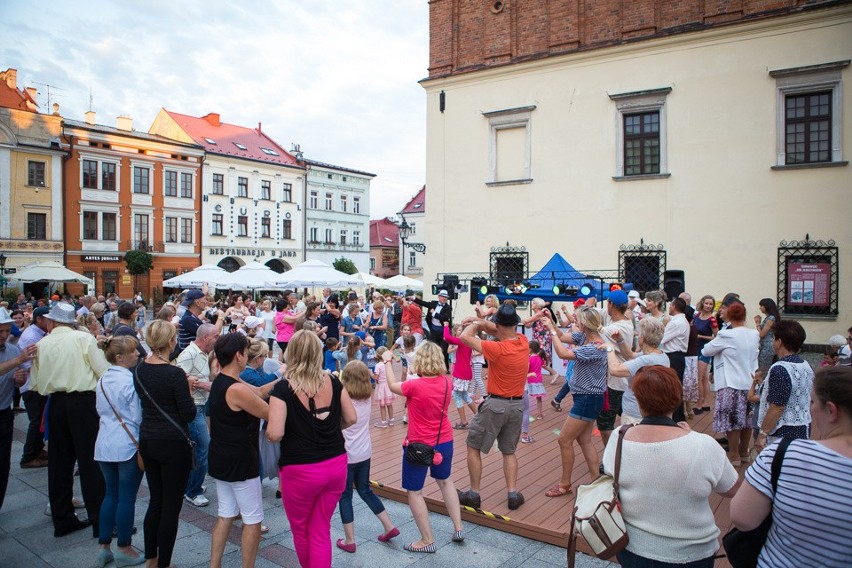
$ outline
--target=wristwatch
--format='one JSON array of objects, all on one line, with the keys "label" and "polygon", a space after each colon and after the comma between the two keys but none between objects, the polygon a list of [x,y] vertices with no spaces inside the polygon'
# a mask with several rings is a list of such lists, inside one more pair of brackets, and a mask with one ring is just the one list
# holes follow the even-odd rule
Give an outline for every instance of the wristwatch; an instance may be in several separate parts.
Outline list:
[{"label": "wristwatch", "polygon": [[550,332],[552,336],[556,337],[558,335],[556,331],[552,331]]},{"label": "wristwatch", "polygon": [[607,345],[609,346],[606,346],[606,352],[613,352],[614,350],[614,349],[611,345]]}]

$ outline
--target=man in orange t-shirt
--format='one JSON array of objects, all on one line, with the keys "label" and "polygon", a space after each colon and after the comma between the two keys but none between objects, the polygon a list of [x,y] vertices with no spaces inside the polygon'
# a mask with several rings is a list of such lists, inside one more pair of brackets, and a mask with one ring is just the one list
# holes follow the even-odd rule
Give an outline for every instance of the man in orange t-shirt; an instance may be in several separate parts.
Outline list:
[{"label": "man in orange t-shirt", "polygon": [[[482,503],[479,494],[482,472],[482,453],[488,453],[496,440],[503,459],[504,474],[507,481],[509,510],[518,509],[524,502],[524,497],[516,488],[518,464],[515,452],[521,433],[523,410],[523,398],[529,365],[529,343],[525,336],[516,332],[519,319],[513,306],[505,304],[498,309],[492,322],[474,318],[467,318],[462,322],[471,324],[461,333],[460,340],[472,349],[483,353],[488,365],[487,398],[471,421],[467,441],[467,458],[471,489],[458,494],[461,505],[478,509]],[[477,334],[481,331],[496,337],[497,341],[482,341]]]}]

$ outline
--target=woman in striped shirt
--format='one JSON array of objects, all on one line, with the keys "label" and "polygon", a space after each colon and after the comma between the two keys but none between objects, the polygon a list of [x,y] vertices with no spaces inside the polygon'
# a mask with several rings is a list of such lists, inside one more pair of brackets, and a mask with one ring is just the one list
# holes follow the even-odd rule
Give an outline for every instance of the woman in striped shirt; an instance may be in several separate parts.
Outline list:
[{"label": "woman in striped shirt", "polygon": [[848,514],[852,505],[852,367],[835,367],[818,370],[814,379],[810,407],[815,440],[796,439],[790,444],[784,456],[776,493],[772,493],[771,466],[778,444],[767,447],[745,473],[745,482],[731,502],[730,514],[733,524],[741,530],[753,530],[771,513],[773,521],[766,542],[758,560],[758,567],[814,567],[827,568],[852,566],[852,547],[849,542],[852,531],[852,517]]},{"label": "woman in striped shirt", "polygon": [[597,477],[599,469],[598,455],[592,443],[591,435],[597,418],[603,407],[608,367],[607,362],[607,351],[613,351],[611,346],[604,352],[596,347],[604,342],[600,334],[602,326],[600,314],[594,307],[581,307],[574,314],[575,323],[573,333],[563,335],[557,331],[550,317],[544,320],[553,339],[553,349],[561,359],[576,362],[570,381],[573,405],[558,437],[563,471],[559,483],[545,493],[549,497],[560,497],[572,492],[571,488],[574,459],[574,441],[578,443],[585,459],[591,476]]}]

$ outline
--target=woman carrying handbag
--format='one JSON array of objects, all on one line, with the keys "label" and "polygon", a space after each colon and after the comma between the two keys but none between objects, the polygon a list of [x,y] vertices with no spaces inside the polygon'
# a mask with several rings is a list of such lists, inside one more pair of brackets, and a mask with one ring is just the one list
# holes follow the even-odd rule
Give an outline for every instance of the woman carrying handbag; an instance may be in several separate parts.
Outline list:
[{"label": "woman carrying handbag", "polygon": [[[99,551],[96,563],[102,568],[113,560],[118,568],[143,564],[145,559],[131,546],[136,498],[143,474],[138,446],[139,426],[141,419],[140,399],[134,389],[131,369],[137,365],[139,357],[137,350],[139,343],[135,338],[125,335],[110,337],[103,346],[106,358],[112,365],[100,379],[96,392],[97,399],[96,406],[100,418],[94,456],[100,467],[105,481],[105,495],[100,509],[99,522]],[[117,533],[117,550],[114,554],[110,548],[114,527]]]}]

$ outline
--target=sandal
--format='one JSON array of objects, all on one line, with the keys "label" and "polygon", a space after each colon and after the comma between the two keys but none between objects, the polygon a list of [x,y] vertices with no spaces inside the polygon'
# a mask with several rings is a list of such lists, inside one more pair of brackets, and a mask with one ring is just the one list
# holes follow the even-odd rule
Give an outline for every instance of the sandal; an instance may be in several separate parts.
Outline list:
[{"label": "sandal", "polygon": [[560,403],[555,401],[556,400],[551,400],[550,403],[553,408],[557,411],[561,412],[562,410],[561,405]]},{"label": "sandal", "polygon": [[561,485],[556,485],[544,494],[548,497],[561,497],[566,495],[572,493],[571,487],[565,487]]},{"label": "sandal", "polygon": [[453,429],[460,430],[469,428],[468,427],[468,423],[466,422],[463,423],[459,422],[453,425]]},{"label": "sandal", "polygon": [[414,547],[414,543],[410,543],[403,546],[404,549],[409,552],[420,553],[435,553],[437,548],[434,542],[418,547]]}]

